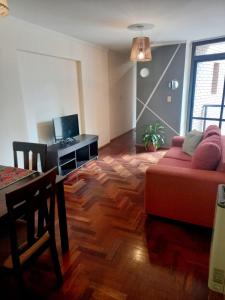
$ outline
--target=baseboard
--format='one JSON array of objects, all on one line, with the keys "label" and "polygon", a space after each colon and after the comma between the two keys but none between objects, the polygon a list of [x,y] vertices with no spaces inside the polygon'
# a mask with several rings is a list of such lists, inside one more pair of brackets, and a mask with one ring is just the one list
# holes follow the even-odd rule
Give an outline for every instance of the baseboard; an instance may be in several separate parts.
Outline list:
[{"label": "baseboard", "polygon": [[110,140],[110,142],[111,142],[119,138],[120,138],[125,135],[131,132],[137,130],[134,128],[132,129],[131,129],[120,135]]},{"label": "baseboard", "polygon": [[98,148],[100,150],[110,145],[110,141],[109,143],[107,143],[102,146]]},{"label": "baseboard", "polygon": [[[144,144],[139,144],[137,143],[136,142],[135,147],[140,148],[146,149],[145,148]],[[167,150],[171,147],[167,146],[162,147],[164,146],[161,147],[157,149],[160,150]]]},{"label": "baseboard", "polygon": [[100,147],[99,146],[99,150],[100,150],[110,145],[111,142],[115,141],[115,140],[120,138],[125,135],[128,134],[128,133],[136,130],[136,128],[132,128],[134,129],[131,129],[128,131],[110,140],[110,142],[105,144],[106,145],[104,145]]}]

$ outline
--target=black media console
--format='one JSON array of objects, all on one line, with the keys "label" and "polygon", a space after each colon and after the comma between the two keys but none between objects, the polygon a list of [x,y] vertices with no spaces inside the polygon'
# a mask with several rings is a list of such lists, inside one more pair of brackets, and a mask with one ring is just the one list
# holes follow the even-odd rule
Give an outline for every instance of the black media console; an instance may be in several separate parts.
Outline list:
[{"label": "black media console", "polygon": [[48,146],[48,166],[49,168],[57,166],[59,175],[66,175],[76,169],[80,167],[89,161],[95,159],[97,159],[98,155],[98,136],[94,135],[81,134],[83,135],[76,136],[76,140],[62,143],[58,143]]}]

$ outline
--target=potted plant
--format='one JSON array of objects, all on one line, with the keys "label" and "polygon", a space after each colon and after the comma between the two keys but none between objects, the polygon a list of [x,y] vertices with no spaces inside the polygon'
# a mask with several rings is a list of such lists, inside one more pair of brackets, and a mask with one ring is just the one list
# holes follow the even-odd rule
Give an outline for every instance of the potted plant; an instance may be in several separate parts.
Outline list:
[{"label": "potted plant", "polygon": [[143,135],[143,142],[146,150],[153,152],[154,152],[160,147],[164,144],[164,135],[163,137],[164,131],[164,127],[159,123],[155,123],[146,126],[145,131]]}]

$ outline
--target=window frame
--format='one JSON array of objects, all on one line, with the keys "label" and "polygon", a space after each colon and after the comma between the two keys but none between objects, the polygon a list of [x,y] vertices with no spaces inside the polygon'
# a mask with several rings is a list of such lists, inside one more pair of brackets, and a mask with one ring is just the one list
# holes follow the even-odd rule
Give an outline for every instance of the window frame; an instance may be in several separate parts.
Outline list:
[{"label": "window frame", "polygon": [[225,37],[221,37],[223,38],[219,38],[201,41],[193,42],[192,45],[191,63],[189,91],[188,103],[188,107],[187,128],[189,132],[192,128],[192,119],[201,120],[219,121],[219,127],[221,127],[223,121],[225,123],[225,119],[221,118],[223,117],[224,106],[225,100],[225,82],[224,80],[224,85],[222,99],[221,105],[222,107],[220,115],[220,118],[209,118],[193,117],[194,99],[195,88],[196,82],[197,66],[199,62],[214,61],[225,59],[225,52],[223,53],[214,54],[200,55],[195,55],[196,47],[199,46],[203,45],[216,43],[221,42],[225,42]]}]

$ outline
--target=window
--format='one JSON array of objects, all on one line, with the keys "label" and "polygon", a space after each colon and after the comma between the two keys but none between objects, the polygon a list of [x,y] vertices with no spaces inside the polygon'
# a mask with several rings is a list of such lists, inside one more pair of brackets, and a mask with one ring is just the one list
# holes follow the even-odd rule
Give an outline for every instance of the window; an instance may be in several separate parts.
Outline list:
[{"label": "window", "polygon": [[225,132],[225,112],[224,108],[225,88],[225,39],[219,39],[219,40],[207,42],[198,42],[193,44],[192,70],[191,71],[190,100],[190,108],[189,129],[197,129],[203,132],[208,125],[213,124],[218,125],[224,134]]},{"label": "window", "polygon": [[196,56],[205,55],[217,54],[221,53],[225,53],[225,41],[213,42],[213,41],[208,43],[202,42],[203,43],[201,46],[201,42],[196,45],[195,50],[195,54]]}]

